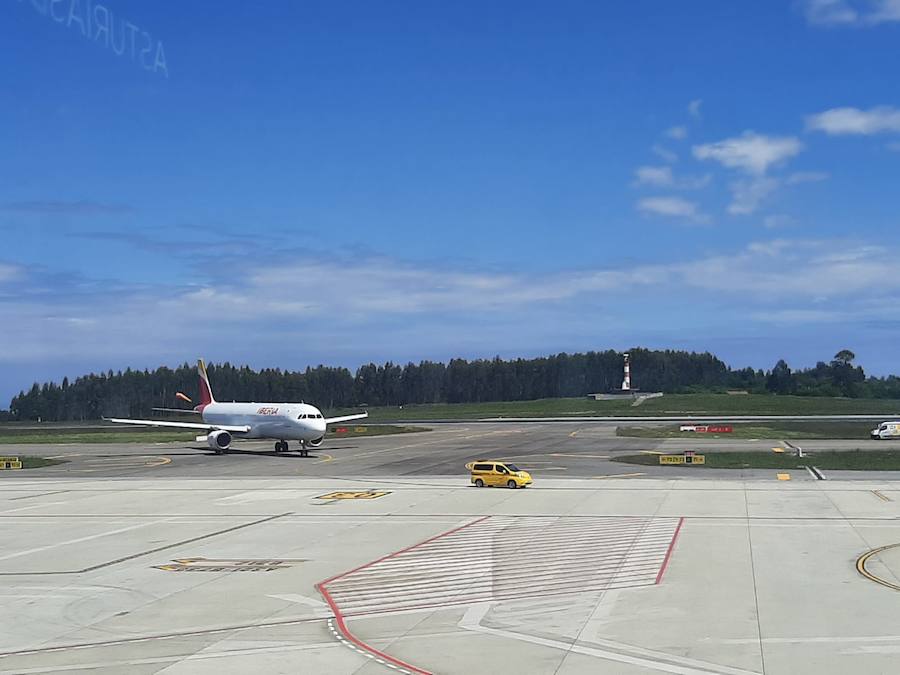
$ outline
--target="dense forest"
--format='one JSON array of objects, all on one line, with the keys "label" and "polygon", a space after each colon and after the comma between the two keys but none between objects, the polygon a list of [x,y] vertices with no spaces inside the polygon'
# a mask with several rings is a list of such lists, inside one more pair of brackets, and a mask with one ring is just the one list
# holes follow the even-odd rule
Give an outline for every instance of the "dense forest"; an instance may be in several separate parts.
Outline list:
[{"label": "dense forest", "polygon": [[[377,406],[428,403],[503,401],[582,396],[594,392],[606,392],[621,386],[623,365],[622,353],[611,350],[528,359],[452,360],[447,364],[428,361],[405,364],[363,365],[354,374],[345,368],[320,366],[296,372],[274,369],[254,370],[225,363],[207,368],[216,396],[220,401],[308,401],[327,409],[366,405]],[[886,398],[900,398],[900,377],[867,378],[862,368],[853,364],[855,355],[844,349],[829,362],[820,362],[813,368],[793,372],[782,359],[769,371],[748,368],[733,370],[712,354],[665,350],[632,349],[631,354],[633,385],[644,391],[681,392],[710,392],[737,389],[757,393]],[[174,407],[177,391],[194,398],[197,388],[197,368],[186,363],[174,370],[163,366],[153,371],[128,371],[86,375],[69,382],[37,384],[13,398],[6,417],[15,420],[85,420],[108,416],[147,416],[153,407]]]}]

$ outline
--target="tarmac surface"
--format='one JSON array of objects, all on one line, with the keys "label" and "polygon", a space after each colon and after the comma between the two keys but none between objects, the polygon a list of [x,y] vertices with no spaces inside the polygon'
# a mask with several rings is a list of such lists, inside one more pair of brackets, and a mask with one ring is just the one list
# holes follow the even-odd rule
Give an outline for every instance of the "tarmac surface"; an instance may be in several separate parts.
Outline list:
[{"label": "tarmac surface", "polygon": [[[693,433],[677,439],[652,439],[616,437],[616,423],[541,422],[500,422],[441,423],[424,432],[357,438],[330,437],[306,459],[297,452],[275,454],[272,441],[237,441],[228,454],[216,455],[203,443],[110,443],[55,445],[0,445],[0,452],[6,455],[35,455],[65,459],[67,463],[23,473],[19,476],[176,477],[280,477],[293,476],[374,478],[399,477],[464,476],[466,463],[476,459],[500,459],[512,462],[537,476],[593,478],[599,476],[657,477],[692,476],[701,470],[704,477],[772,479],[773,470],[737,470],[666,466],[642,466],[611,461],[617,456],[642,452],[680,453],[685,450],[706,451],[772,451],[773,447],[801,446],[805,450],[900,448],[900,441],[848,440],[711,439]],[[852,479],[886,478],[886,472],[828,472],[828,477]],[[900,472],[893,472],[892,477],[900,478]]]},{"label": "tarmac surface", "polygon": [[[3,454],[57,455],[72,461],[44,469],[0,472],[0,673],[360,673],[771,673],[893,673],[900,648],[900,487],[888,473],[814,478],[803,470],[780,482],[773,470],[735,471],[629,465],[609,461],[617,452],[771,448],[777,440],[744,441],[619,439],[610,426],[550,424],[443,425],[428,433],[329,441],[309,458],[268,452],[268,444],[248,443],[238,452],[218,457],[193,444],[3,447]],[[470,487],[462,465],[477,457],[507,458],[534,473],[535,485],[523,490]],[[811,448],[849,442],[793,442]],[[890,447],[863,439],[851,447]]]}]

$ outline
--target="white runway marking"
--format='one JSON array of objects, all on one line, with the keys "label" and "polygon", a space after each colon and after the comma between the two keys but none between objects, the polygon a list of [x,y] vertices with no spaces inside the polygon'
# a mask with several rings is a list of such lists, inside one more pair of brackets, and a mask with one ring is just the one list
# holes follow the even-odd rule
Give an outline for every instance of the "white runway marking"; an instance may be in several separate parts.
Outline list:
[{"label": "white runway marking", "polygon": [[759,675],[753,671],[721,665],[624,644],[605,641],[602,648],[546,638],[505,630],[485,627],[481,625],[481,621],[490,609],[490,603],[483,603],[469,608],[459,623],[460,628],[502,637],[511,638],[538,645],[641,667],[650,670],[683,675]]},{"label": "white runway marking", "polygon": [[421,608],[512,599],[523,596],[534,597],[652,585],[656,582],[679,523],[679,518],[618,517],[536,517],[492,516],[470,526],[402,551],[329,582],[326,588],[345,616],[391,613]]},{"label": "white runway marking", "polygon": [[7,510],[0,512],[0,514],[6,514],[13,513],[51,506],[56,505],[65,504],[69,503],[66,501],[55,501],[46,503],[36,504],[29,506],[23,507]]},{"label": "white runway marking", "polygon": [[266,597],[307,605],[318,608],[327,608],[327,604],[318,599],[298,594],[290,594],[276,595],[268,594]]},{"label": "white runway marking", "polygon": [[138,529],[171,521],[172,517],[164,519],[152,521],[101,533],[64,541],[53,544],[21,551],[3,556],[0,556],[0,561],[10,559],[53,549],[72,544],[79,543]]}]

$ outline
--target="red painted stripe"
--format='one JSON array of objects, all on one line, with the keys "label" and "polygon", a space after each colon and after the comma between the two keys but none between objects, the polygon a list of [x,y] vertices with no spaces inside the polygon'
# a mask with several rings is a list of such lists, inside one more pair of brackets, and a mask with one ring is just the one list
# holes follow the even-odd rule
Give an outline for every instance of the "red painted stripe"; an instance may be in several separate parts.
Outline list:
[{"label": "red painted stripe", "polygon": [[336,625],[345,638],[361,649],[399,667],[420,675],[432,675],[429,671],[423,670],[380,651],[362,641],[352,634],[346,624],[343,614],[326,588],[327,584],[336,580],[417,547],[454,533],[488,519],[491,516],[485,516],[448,531],[437,535],[421,542],[392,553],[316,584],[316,588],[329,606],[335,617]]},{"label": "red painted stripe", "polygon": [[662,565],[656,577],[655,584],[659,584],[668,566],[675,544],[684,521],[684,517],[681,517],[675,531],[667,551]]},{"label": "red painted stripe", "polygon": [[344,577],[372,566],[383,561],[434,541],[484,521],[492,516],[485,516],[445,532],[441,533],[423,541],[400,550],[381,557],[373,561],[366,563],[346,572],[334,576],[319,583],[319,585],[325,585]]},{"label": "red painted stripe", "polygon": [[341,612],[322,583],[320,583],[315,586],[322,595],[331,609],[335,616],[336,625],[345,638],[363,650],[373,655],[408,671],[422,675],[432,675],[429,671],[423,670],[380,651],[363,642],[350,632],[346,624],[343,616]]}]

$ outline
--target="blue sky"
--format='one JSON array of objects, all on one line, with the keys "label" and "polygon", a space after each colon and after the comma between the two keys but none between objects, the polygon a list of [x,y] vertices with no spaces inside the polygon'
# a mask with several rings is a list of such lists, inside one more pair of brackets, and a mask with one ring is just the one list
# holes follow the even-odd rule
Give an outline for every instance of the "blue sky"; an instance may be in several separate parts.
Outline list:
[{"label": "blue sky", "polygon": [[849,346],[872,373],[900,372],[898,242],[900,143],[900,76],[896,68],[900,7],[898,0],[667,3],[269,2],[263,6],[109,0],[8,0],[1,9],[0,36],[8,67],[0,70],[0,237],[0,404],[33,381],[100,370],[175,364],[197,357],[287,368],[459,356],[514,356],[640,345],[714,351],[735,366],[769,367],[780,357],[801,368]]}]

